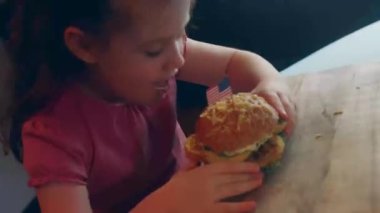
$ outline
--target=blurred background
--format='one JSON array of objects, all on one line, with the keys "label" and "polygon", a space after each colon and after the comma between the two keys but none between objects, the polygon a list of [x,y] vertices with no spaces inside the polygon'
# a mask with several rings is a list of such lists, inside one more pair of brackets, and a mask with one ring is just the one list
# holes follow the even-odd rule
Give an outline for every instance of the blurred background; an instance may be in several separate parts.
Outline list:
[{"label": "blurred background", "polygon": [[[191,38],[216,44],[225,45],[255,52],[267,59],[280,71],[317,50],[344,36],[380,19],[380,0],[198,0],[191,23],[188,28],[188,34]],[[0,212],[8,213],[29,212],[24,210],[34,196],[34,192],[26,187],[26,176],[21,167],[12,157],[4,157],[0,152]],[[201,86],[182,82],[178,82],[178,112],[180,122],[187,134],[192,133],[195,119],[206,104],[206,88]],[[7,66],[6,57],[0,41],[0,79],[2,74]]]}]

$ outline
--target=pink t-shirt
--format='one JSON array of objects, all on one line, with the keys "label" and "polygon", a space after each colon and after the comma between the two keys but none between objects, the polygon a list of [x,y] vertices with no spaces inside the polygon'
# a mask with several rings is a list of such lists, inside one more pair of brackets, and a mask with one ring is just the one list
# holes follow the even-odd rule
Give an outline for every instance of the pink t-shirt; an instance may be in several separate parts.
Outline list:
[{"label": "pink t-shirt", "polygon": [[173,174],[183,160],[183,152],[181,144],[185,137],[177,122],[176,113],[176,90],[175,79],[171,79],[168,94],[161,102],[153,106],[114,105],[84,94],[78,85],[69,88],[55,101],[50,104],[42,111],[25,122],[22,130],[24,165],[30,177],[29,182],[30,187],[38,187],[51,182],[73,183],[86,185],[94,212],[126,212],[145,196],[168,180]]}]

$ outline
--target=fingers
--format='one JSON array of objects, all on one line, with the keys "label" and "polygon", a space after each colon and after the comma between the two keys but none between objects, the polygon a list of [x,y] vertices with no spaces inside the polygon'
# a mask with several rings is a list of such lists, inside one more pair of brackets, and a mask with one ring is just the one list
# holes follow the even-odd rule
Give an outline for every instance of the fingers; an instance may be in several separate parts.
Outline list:
[{"label": "fingers", "polygon": [[296,107],[293,101],[290,100],[290,98],[282,93],[277,93],[273,92],[271,93],[264,93],[260,94],[268,103],[274,107],[279,114],[281,118],[286,120],[287,122],[287,126],[285,130],[285,134],[290,135],[293,130],[295,125],[296,115]]},{"label": "fingers", "polygon": [[186,171],[191,170],[200,166],[201,164],[201,162],[199,161],[193,160],[195,159],[188,159],[190,158],[186,159],[184,165],[181,166],[180,170],[182,171]]},{"label": "fingers", "polygon": [[256,202],[254,201],[242,201],[244,202],[224,203],[218,203],[215,212],[226,213],[240,213],[251,212],[255,210],[256,208]]},{"label": "fingers", "polygon": [[289,97],[282,94],[279,94],[279,96],[283,105],[288,116],[287,122],[288,122],[287,126],[285,130],[286,134],[289,135],[290,135],[293,130],[295,125],[296,115],[296,108],[294,102],[291,101]]},{"label": "fingers", "polygon": [[273,92],[269,93],[263,93],[258,95],[262,96],[271,106],[273,106],[279,114],[282,119],[288,120],[288,115],[284,106],[282,102],[277,93]]},{"label": "fingers", "polygon": [[262,179],[263,175],[261,172],[259,173],[251,173],[253,174],[241,173],[227,174],[221,175],[216,177],[215,180],[216,185],[221,185],[231,183],[244,182],[253,180]]},{"label": "fingers", "polygon": [[207,165],[209,169],[213,166],[213,175],[214,173],[213,183],[215,184],[213,188],[214,192],[214,197],[215,201],[218,201],[228,197],[241,194],[252,190],[256,188],[261,185],[263,180],[263,176],[258,165],[254,163],[250,162],[242,162],[238,163],[234,162],[224,162],[222,163],[218,163]]},{"label": "fingers", "polygon": [[253,179],[248,181],[236,182],[231,183],[222,185],[217,188],[216,189],[216,197],[215,197],[217,201],[230,197],[242,194],[253,190],[257,188],[262,185],[262,178],[258,178],[260,179]]},{"label": "fingers", "polygon": [[212,167],[213,171],[213,173],[217,174],[240,173],[256,173],[260,172],[260,168],[258,165],[258,164],[251,162],[219,162],[221,163],[216,163],[207,165],[207,167]]}]

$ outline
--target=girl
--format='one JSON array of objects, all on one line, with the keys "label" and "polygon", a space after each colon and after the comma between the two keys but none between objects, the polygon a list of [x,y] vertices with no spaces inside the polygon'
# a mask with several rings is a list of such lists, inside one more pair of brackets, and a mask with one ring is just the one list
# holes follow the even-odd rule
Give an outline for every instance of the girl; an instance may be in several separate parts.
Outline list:
[{"label": "girl", "polygon": [[262,176],[256,163],[221,163],[176,172],[180,166],[190,168],[192,164],[184,159],[181,143],[185,139],[176,119],[175,99],[176,95],[175,78],[208,86],[215,85],[227,75],[234,91],[252,91],[265,97],[289,123],[288,132],[292,129],[294,121],[294,106],[287,87],[275,69],[264,59],[252,53],[191,40],[186,37],[185,28],[190,16],[191,0],[18,0],[15,5],[17,9],[11,25],[12,32],[8,44],[15,66],[15,83],[12,142],[22,141],[23,164],[30,177],[29,186],[35,187],[42,212],[52,213],[121,212],[244,212],[255,209],[254,201],[230,203],[221,201],[225,198],[255,189],[261,184]]}]

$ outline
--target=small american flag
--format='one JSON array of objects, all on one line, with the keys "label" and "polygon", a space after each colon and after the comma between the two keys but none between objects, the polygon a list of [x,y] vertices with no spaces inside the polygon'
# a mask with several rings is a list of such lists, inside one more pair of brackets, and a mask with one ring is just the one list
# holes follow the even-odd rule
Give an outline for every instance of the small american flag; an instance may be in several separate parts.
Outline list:
[{"label": "small american flag", "polygon": [[232,95],[232,91],[230,85],[229,87],[229,82],[227,78],[226,78],[219,84],[218,85],[207,90],[206,95],[207,93],[207,100],[209,105],[214,103],[222,99],[231,95]]}]

